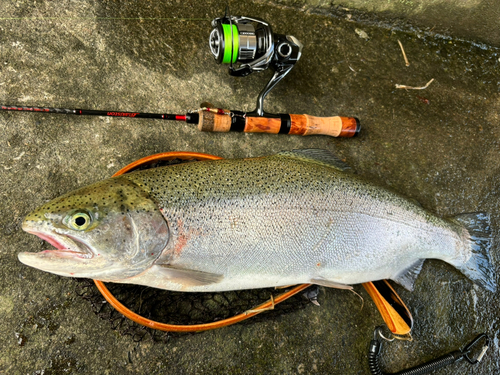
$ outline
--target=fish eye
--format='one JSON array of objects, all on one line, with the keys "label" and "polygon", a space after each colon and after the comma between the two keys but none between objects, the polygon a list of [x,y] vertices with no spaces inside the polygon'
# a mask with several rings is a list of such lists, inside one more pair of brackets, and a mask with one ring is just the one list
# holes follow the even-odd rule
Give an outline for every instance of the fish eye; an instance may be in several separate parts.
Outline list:
[{"label": "fish eye", "polygon": [[69,223],[68,223],[71,228],[77,230],[84,230],[88,228],[92,222],[92,218],[91,217],[88,213],[84,212],[78,212],[73,214],[72,214],[70,218],[69,219]]}]

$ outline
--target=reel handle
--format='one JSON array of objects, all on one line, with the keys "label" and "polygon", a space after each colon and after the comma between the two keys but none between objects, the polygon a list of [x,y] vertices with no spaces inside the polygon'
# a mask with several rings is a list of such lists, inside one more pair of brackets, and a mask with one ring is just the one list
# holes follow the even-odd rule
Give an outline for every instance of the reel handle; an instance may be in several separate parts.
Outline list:
[{"label": "reel handle", "polygon": [[338,116],[328,117],[316,117],[305,114],[301,115],[297,114],[280,114],[275,117],[246,116],[243,112],[233,111],[229,115],[227,110],[224,114],[207,111],[200,111],[199,117],[198,127],[200,131],[220,132],[239,131],[250,133],[290,134],[299,135],[328,135],[334,137],[353,137],[360,131],[360,127],[358,119],[351,117],[342,117]]}]

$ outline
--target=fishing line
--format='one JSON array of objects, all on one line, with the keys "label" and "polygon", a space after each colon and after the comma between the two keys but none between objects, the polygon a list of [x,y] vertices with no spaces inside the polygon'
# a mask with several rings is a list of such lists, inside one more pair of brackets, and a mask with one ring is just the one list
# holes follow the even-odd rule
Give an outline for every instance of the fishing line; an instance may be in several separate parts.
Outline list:
[{"label": "fishing line", "polygon": [[151,21],[158,20],[165,21],[211,21],[211,18],[192,18],[160,17],[0,17],[0,20],[86,20],[84,21],[93,20],[130,20]]}]

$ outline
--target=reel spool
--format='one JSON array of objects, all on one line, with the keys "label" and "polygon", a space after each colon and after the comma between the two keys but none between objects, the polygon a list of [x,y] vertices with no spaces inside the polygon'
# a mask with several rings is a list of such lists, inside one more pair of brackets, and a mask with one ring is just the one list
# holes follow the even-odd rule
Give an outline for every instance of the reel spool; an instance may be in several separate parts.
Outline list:
[{"label": "reel spool", "polygon": [[[274,70],[274,74],[258,97],[256,110],[247,115],[256,116],[272,116],[272,114],[265,114],[263,107],[263,100],[269,92],[293,67],[296,62],[300,59],[303,46],[295,37],[288,35],[274,34],[269,23],[261,19],[242,16],[231,16],[226,9],[226,16],[214,19],[212,23],[213,29],[210,34],[209,43],[211,52],[218,64],[229,64],[229,75],[244,77],[255,71],[263,71],[270,67]],[[236,68],[233,64],[239,64]]]}]

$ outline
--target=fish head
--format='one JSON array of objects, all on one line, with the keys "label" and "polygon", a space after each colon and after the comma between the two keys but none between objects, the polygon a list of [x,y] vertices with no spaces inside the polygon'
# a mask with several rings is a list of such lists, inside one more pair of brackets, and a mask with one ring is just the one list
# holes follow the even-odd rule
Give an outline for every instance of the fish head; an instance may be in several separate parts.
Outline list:
[{"label": "fish head", "polygon": [[161,254],[169,239],[168,225],[156,204],[144,190],[124,177],[120,176],[79,189],[48,202],[27,216],[22,225],[23,230],[37,236],[51,244],[55,249],[42,251],[37,253],[23,252],[18,255],[19,260],[26,265],[62,276],[91,278],[107,281],[120,281],[137,275],[149,268]]}]

